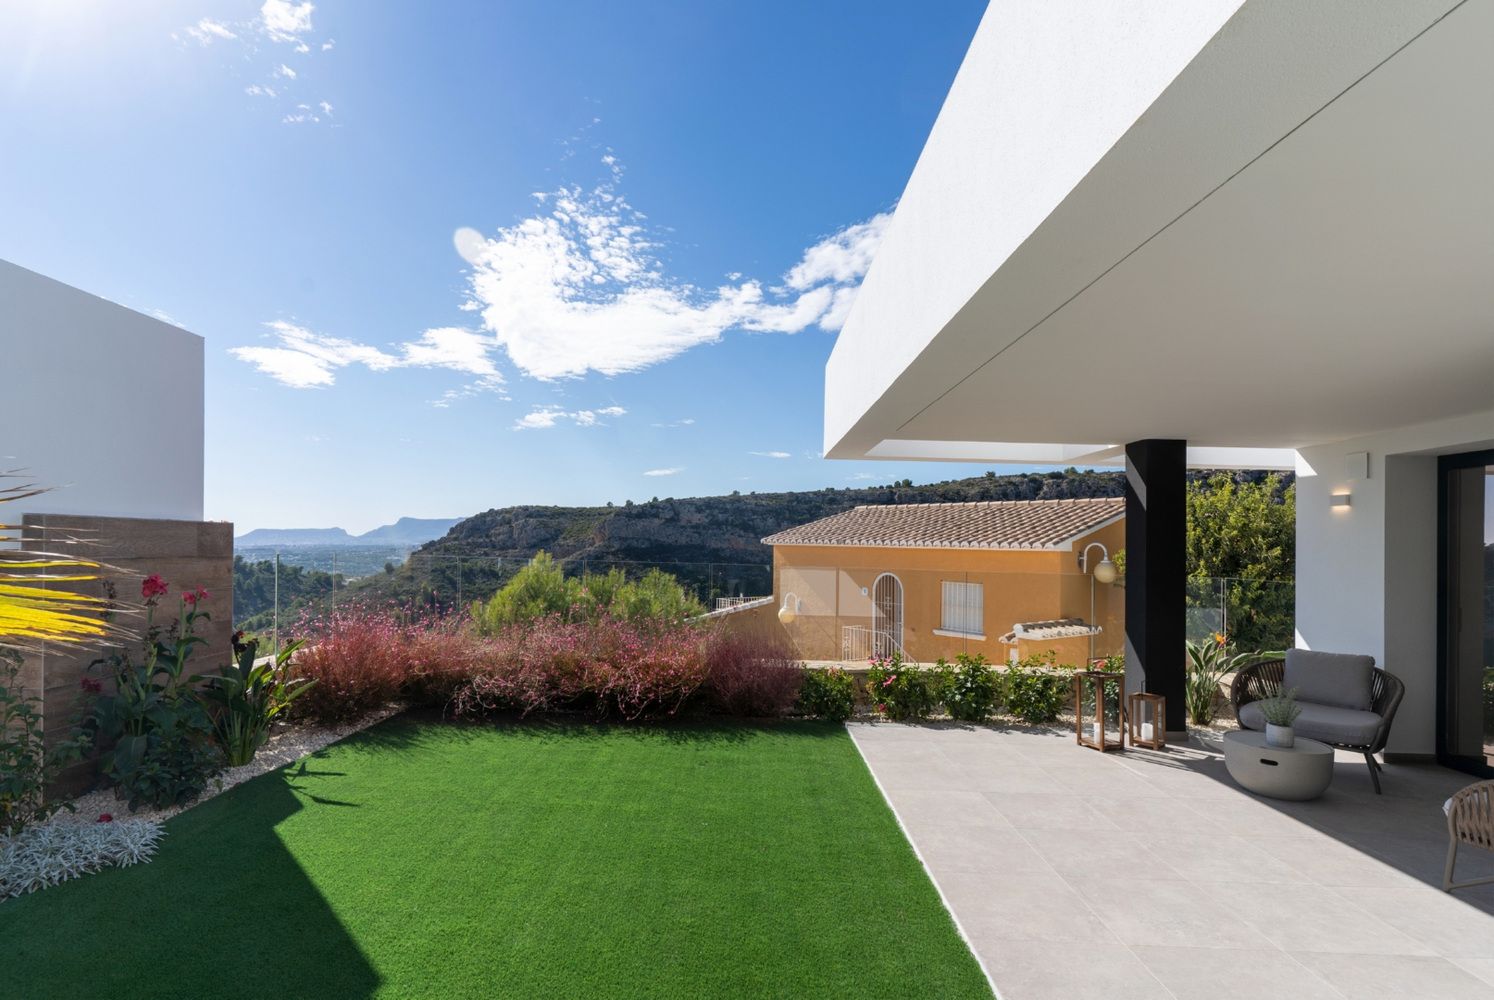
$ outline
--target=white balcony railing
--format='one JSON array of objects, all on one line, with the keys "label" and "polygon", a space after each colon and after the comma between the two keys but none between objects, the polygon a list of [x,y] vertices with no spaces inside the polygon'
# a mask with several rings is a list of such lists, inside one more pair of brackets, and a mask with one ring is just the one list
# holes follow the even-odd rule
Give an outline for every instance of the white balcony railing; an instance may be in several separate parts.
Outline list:
[{"label": "white balcony railing", "polygon": [[764,597],[733,596],[735,597],[719,597],[715,598],[715,603],[714,610],[718,611],[729,610],[744,605],[764,600]]},{"label": "white balcony railing", "polygon": [[866,626],[842,626],[842,661],[849,663],[868,661],[875,658],[884,659],[892,656],[894,652],[900,655],[904,662],[910,664],[917,663],[902,646],[900,642],[889,633]]}]

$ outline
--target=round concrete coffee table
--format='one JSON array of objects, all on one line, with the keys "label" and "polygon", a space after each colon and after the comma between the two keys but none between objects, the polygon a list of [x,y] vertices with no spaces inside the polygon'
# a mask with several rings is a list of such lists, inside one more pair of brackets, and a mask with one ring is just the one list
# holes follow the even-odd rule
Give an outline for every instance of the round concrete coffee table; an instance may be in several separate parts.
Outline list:
[{"label": "round concrete coffee table", "polygon": [[1308,800],[1322,795],[1332,781],[1334,753],[1331,747],[1321,742],[1297,737],[1292,748],[1269,747],[1262,732],[1242,730],[1224,734],[1225,761],[1229,773],[1241,786],[1260,795],[1287,800]]}]

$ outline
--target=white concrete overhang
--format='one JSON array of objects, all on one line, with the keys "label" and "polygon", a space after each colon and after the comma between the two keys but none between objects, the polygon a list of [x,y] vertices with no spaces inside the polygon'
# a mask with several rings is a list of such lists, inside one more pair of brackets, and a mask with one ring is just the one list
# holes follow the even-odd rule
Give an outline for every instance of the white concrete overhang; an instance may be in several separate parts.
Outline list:
[{"label": "white concrete overhang", "polygon": [[1128,4],[995,1],[980,26],[826,369],[825,452],[830,457],[1080,464],[1118,463],[1124,441],[1185,437],[1195,466],[1291,467],[1291,449],[1491,410],[1494,390],[1494,0],[1409,0],[1394,4],[1144,0]]}]

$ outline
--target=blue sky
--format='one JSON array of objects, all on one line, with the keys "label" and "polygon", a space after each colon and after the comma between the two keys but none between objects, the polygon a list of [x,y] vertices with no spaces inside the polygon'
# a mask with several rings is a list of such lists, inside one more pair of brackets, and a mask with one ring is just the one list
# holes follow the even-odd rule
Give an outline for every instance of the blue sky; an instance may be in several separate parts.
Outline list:
[{"label": "blue sky", "polygon": [[358,532],[401,515],[455,516],[514,503],[570,504],[960,476],[976,467],[827,462],[820,457],[823,370],[837,327],[977,25],[984,3],[552,3],[160,2],[148,5],[86,0],[20,0],[0,7],[0,257],[181,325],[206,337],[207,516],[250,527],[339,525]]}]

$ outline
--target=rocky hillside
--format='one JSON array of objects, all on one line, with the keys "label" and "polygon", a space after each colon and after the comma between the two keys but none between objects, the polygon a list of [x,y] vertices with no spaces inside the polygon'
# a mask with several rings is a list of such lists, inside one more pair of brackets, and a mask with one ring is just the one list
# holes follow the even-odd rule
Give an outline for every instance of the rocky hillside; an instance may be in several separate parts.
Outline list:
[{"label": "rocky hillside", "polygon": [[397,572],[353,583],[346,593],[363,598],[446,602],[489,594],[539,549],[570,565],[596,570],[622,564],[629,568],[660,566],[696,587],[703,598],[732,594],[765,594],[771,592],[771,550],[760,539],[777,531],[862,505],[1018,499],[1052,499],[1121,495],[1124,481],[1119,473],[1072,472],[999,476],[994,474],[915,486],[910,482],[872,487],[654,500],[644,503],[595,507],[520,506],[489,510],[458,522],[445,536],[421,546]]},{"label": "rocky hillside", "polygon": [[[723,595],[771,593],[771,549],[760,542],[764,536],[860,505],[1027,499],[1057,499],[1123,495],[1123,473],[1070,471],[1041,474],[995,475],[917,485],[907,480],[892,485],[797,492],[755,493],[693,498],[664,498],[636,504],[576,507],[526,505],[488,510],[457,522],[445,535],[414,550],[405,564],[351,583],[337,593],[337,600],[412,602],[451,606],[491,594],[539,550],[546,550],[570,567],[598,571],[621,565],[633,573],[655,565],[676,575],[706,600]],[[1265,473],[1243,472],[1231,474],[1242,480],[1263,480]]]}]

